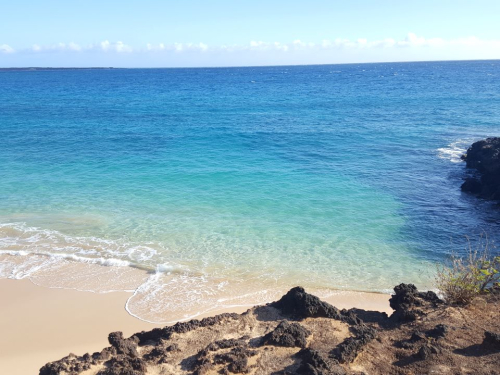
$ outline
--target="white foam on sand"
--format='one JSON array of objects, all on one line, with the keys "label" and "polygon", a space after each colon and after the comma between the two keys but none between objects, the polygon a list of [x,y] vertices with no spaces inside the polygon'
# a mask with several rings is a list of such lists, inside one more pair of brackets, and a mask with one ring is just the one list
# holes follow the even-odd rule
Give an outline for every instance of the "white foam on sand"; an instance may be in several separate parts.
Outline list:
[{"label": "white foam on sand", "polygon": [[[296,282],[279,278],[246,275],[232,278],[192,271],[188,267],[171,262],[157,256],[154,248],[92,237],[72,237],[56,231],[30,227],[23,223],[0,224],[0,278],[19,279],[27,279],[35,284],[49,288],[70,289],[95,293],[127,292],[131,293],[124,307],[129,314],[145,322],[166,324],[234,308],[249,307],[279,299]],[[329,295],[329,291],[317,292],[318,297]]]}]

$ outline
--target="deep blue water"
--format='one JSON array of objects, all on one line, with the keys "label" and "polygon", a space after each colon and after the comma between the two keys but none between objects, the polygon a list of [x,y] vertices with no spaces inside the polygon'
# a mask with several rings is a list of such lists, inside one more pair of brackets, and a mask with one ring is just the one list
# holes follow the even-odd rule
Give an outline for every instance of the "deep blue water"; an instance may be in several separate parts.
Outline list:
[{"label": "deep blue water", "polygon": [[163,267],[210,278],[276,280],[318,287],[384,291],[397,282],[406,281],[431,288],[434,265],[452,251],[463,251],[467,235],[474,241],[484,231],[492,242],[499,239],[500,209],[459,191],[465,168],[458,157],[475,140],[500,134],[500,61],[474,61],[280,67],[196,69],[139,69],[27,71],[0,71],[0,249],[14,251],[74,254],[84,258],[121,260],[153,270]]}]

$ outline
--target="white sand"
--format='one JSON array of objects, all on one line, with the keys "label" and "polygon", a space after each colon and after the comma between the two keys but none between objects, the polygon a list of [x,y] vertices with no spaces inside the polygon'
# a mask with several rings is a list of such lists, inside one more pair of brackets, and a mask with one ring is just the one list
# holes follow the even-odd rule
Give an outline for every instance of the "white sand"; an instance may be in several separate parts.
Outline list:
[{"label": "white sand", "polygon": [[[140,320],[129,315],[125,309],[125,302],[131,293],[117,292],[102,294],[62,289],[52,289],[35,285],[28,280],[10,280],[2,279],[0,285],[0,374],[21,375],[38,374],[39,368],[49,361],[57,360],[71,353],[79,355],[98,351],[109,345],[106,338],[111,331],[123,331],[125,336],[129,336],[138,331],[151,329],[157,326]],[[339,308],[349,308],[354,307],[391,313],[388,302],[389,296],[375,293],[337,292],[324,300]],[[248,308],[235,308],[230,311],[241,312]],[[214,315],[223,311],[212,311],[209,315]]]}]

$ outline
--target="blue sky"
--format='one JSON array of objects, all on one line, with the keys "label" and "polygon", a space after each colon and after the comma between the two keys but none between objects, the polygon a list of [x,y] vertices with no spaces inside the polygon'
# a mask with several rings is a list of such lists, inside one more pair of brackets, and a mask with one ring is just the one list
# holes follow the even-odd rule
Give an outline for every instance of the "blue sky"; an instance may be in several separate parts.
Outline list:
[{"label": "blue sky", "polygon": [[473,59],[500,59],[500,0],[435,0],[431,1],[361,0],[337,1],[318,0],[300,1],[185,0],[176,2],[155,0],[133,1],[65,1],[3,0],[0,4],[0,66],[114,66],[121,67],[218,66],[251,65],[343,63],[356,62]]}]

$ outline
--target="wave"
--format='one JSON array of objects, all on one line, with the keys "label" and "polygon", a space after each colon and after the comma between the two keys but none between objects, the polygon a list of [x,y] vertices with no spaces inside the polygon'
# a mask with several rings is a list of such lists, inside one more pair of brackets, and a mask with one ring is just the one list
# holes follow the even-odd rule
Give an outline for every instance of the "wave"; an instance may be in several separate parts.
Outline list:
[{"label": "wave", "polygon": [[[79,256],[74,254],[60,253],[51,253],[42,251],[38,252],[22,251],[4,250],[0,250],[0,254],[4,254],[14,256],[25,256],[32,255],[45,256],[49,258],[58,259],[70,260],[78,262],[92,264],[96,264],[104,266],[108,266],[123,267],[132,266],[131,262],[119,259],[107,258],[92,258]],[[2,276],[0,273],[0,277]]]},{"label": "wave", "polygon": [[57,231],[28,226],[24,223],[1,223],[0,228],[0,278],[19,279],[28,279],[36,284],[54,288],[74,289],[99,293],[118,291],[134,292],[148,277],[152,273],[168,274],[178,272],[190,272],[187,267],[166,261],[163,256],[157,256],[157,249],[141,244],[136,244],[125,241],[103,239],[95,237],[84,237],[70,236]]},{"label": "wave", "polygon": [[0,228],[0,251],[6,254],[17,255],[33,254],[70,259],[81,262],[92,263],[111,266],[151,266],[154,270],[155,262],[155,257],[158,253],[158,249],[144,244],[136,244],[122,240],[111,240],[94,237],[69,236],[57,231],[28,226],[24,223],[1,223]]},{"label": "wave", "polygon": [[450,143],[447,147],[439,148],[437,150],[439,158],[447,160],[453,163],[458,163],[462,162],[461,156],[465,153],[470,145],[474,141],[471,139],[462,139]]},{"label": "wave", "polygon": [[[194,272],[185,266],[166,261],[162,256],[151,257],[152,252],[147,246],[128,243],[124,241],[106,240],[94,237],[72,237],[56,231],[27,226],[25,223],[0,224],[0,278],[19,279],[27,279],[37,285],[51,288],[68,289],[97,293],[124,292],[132,293],[125,303],[125,309],[130,315],[142,320],[154,323],[164,323],[187,319],[230,306],[251,306],[273,300],[283,291],[284,287],[271,286],[260,280],[228,280],[222,277]],[[149,261],[147,267],[136,260],[141,256]],[[137,249],[141,249],[141,255]]]},{"label": "wave", "polygon": [[[125,304],[125,309],[130,315],[145,321],[161,324],[188,319],[205,314],[239,306],[251,306],[276,300],[288,289],[296,284],[296,279],[277,274],[223,273],[218,269],[208,268],[198,272],[195,264],[189,267],[169,261],[167,251],[163,252],[148,245],[131,243],[126,241],[110,240],[93,237],[81,237],[69,236],[57,231],[31,227],[23,223],[0,224],[0,278],[27,279],[38,285],[53,288],[70,289],[98,293],[124,291],[132,293]],[[147,259],[142,262],[137,259]]]},{"label": "wave", "polygon": [[[124,241],[107,240],[94,237],[73,237],[56,231],[27,226],[25,223],[0,223],[0,278],[19,279],[27,279],[37,285],[51,288],[68,289],[97,293],[124,292],[132,293],[126,302],[125,309],[130,315],[142,320],[154,323],[162,323],[188,319],[207,312],[225,308],[229,305],[239,305],[250,306],[271,300],[279,294],[263,289],[262,283],[254,283],[251,287],[246,280],[237,282],[193,272],[187,267],[167,261],[161,256],[151,257],[158,252],[146,246],[128,243]],[[142,258],[148,261],[147,267],[136,260]],[[251,288],[251,295],[247,294]]]}]

